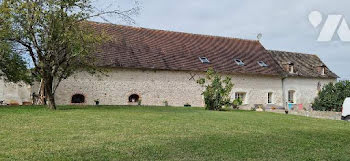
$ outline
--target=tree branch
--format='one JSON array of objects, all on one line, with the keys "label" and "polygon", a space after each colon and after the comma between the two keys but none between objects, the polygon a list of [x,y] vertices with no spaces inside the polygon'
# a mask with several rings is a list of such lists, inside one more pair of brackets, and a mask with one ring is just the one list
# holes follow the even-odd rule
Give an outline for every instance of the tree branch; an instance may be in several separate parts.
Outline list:
[{"label": "tree branch", "polygon": [[31,45],[24,42],[18,39],[8,39],[9,41],[16,42],[20,44],[26,48],[30,55],[34,65],[36,68],[40,69],[40,68],[37,63],[37,59],[35,58],[35,54],[32,47],[31,46]]},{"label": "tree branch", "polygon": [[[90,18],[99,17],[108,22],[109,22],[108,20],[100,16],[111,14],[116,14],[123,18],[123,19],[128,21],[134,24],[136,22],[130,17],[130,13],[136,13],[138,9],[139,8],[134,8],[129,10],[123,11],[118,10],[106,11],[98,11],[98,13],[96,14],[90,15],[82,18],[77,21],[76,22],[76,23],[84,21],[90,19]],[[95,9],[97,10],[96,7]]]}]

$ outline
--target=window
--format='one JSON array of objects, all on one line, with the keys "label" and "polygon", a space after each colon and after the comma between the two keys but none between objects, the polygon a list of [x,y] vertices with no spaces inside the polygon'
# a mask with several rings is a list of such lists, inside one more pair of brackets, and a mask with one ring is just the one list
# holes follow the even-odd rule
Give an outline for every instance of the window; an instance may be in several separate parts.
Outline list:
[{"label": "window", "polygon": [[317,66],[317,70],[319,74],[323,76],[327,74],[326,73],[327,67],[323,64],[324,65]]},{"label": "window", "polygon": [[205,64],[210,63],[208,59],[205,57],[201,57],[199,58],[202,63],[207,63]]},{"label": "window", "polygon": [[282,62],[284,70],[289,72],[290,74],[294,74],[295,72],[294,63],[292,62]]},{"label": "window", "polygon": [[135,103],[139,101],[139,96],[137,94],[133,94],[129,96],[129,102],[131,103]]},{"label": "window", "polygon": [[243,61],[239,59],[234,59],[234,61],[235,61],[237,65],[242,66],[244,66],[245,65]]},{"label": "window", "polygon": [[268,65],[263,61],[258,61],[258,64],[262,67],[268,67]]},{"label": "window", "polygon": [[288,103],[295,103],[295,91],[291,90],[289,91],[288,92]]},{"label": "window", "polygon": [[291,64],[289,66],[289,73],[294,73],[294,66],[295,65]]},{"label": "window", "polygon": [[268,104],[272,104],[273,103],[272,96],[273,98],[273,93],[271,92],[269,92],[268,95]]},{"label": "window", "polygon": [[321,70],[321,75],[324,76],[325,74],[325,67],[322,67]]},{"label": "window", "polygon": [[246,94],[247,93],[242,92],[238,92],[236,93],[235,94],[235,99],[240,99],[243,103],[244,105]]},{"label": "window", "polygon": [[72,96],[71,103],[85,103],[85,96],[81,94],[76,94]]}]

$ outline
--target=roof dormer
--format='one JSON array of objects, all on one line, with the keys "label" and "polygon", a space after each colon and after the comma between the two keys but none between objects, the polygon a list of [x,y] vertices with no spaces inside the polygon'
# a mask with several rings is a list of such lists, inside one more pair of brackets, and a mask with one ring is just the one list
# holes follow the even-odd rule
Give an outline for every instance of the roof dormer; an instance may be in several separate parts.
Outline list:
[{"label": "roof dormer", "polygon": [[326,71],[327,67],[323,64],[318,66],[317,65],[317,70],[319,74],[323,76],[326,75]]},{"label": "roof dormer", "polygon": [[294,74],[295,73],[295,69],[294,64],[293,62],[284,62],[283,64],[284,70],[289,72],[290,74]]}]

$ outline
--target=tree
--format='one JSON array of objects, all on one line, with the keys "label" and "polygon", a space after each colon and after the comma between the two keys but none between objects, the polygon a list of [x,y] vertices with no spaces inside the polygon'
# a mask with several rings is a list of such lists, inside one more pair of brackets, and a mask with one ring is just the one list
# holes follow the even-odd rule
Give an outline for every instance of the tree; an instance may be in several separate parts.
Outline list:
[{"label": "tree", "polygon": [[[95,33],[95,30],[90,29],[88,20],[95,17],[100,17],[106,20],[103,16],[109,15],[113,15],[121,17],[126,20],[133,21],[129,16],[138,12],[138,7],[125,11],[116,10],[108,11],[99,10],[92,6],[91,0],[4,0],[0,1],[0,41],[7,45],[11,50],[14,56],[21,55],[25,55],[30,58],[31,63],[34,67],[32,72],[34,76],[41,78],[47,101],[50,109],[56,109],[55,98],[55,93],[61,81],[67,78],[76,72],[87,71],[94,74],[98,69],[95,67],[94,54],[98,45],[103,42],[104,38],[103,33]],[[24,62],[19,63],[24,65]]]},{"label": "tree", "polygon": [[221,110],[223,106],[228,105],[230,105],[230,94],[234,85],[233,84],[230,77],[226,77],[222,81],[222,77],[216,72],[212,69],[208,69],[206,74],[206,78],[202,78],[196,81],[199,84],[206,89],[204,91],[202,94],[204,96],[205,104],[205,108],[208,110]]},{"label": "tree", "polygon": [[0,42],[0,78],[3,77],[6,79],[4,81],[17,83],[22,81],[28,84],[32,83],[32,78],[30,72],[27,68],[27,64],[25,60],[18,54],[10,51],[10,47],[5,44]]},{"label": "tree", "polygon": [[350,97],[350,81],[341,81],[334,84],[335,83],[330,83],[324,86],[322,90],[319,93],[312,106],[314,110],[325,111],[334,111],[341,112],[343,103],[345,99],[345,98]]}]

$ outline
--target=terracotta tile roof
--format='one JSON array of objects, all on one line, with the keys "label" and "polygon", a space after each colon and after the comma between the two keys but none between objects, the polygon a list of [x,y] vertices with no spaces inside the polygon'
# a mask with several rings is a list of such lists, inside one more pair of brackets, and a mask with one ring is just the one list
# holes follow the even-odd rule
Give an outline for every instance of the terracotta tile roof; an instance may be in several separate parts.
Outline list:
[{"label": "terracotta tile roof", "polygon": [[[317,55],[299,53],[282,51],[269,50],[269,52],[279,65],[284,72],[282,73],[284,76],[295,77],[299,77],[318,78],[338,78],[338,76],[329,69],[321,60]],[[295,72],[293,74],[289,73],[285,67],[283,66],[290,63],[294,64],[294,68]],[[321,72],[317,69],[320,67],[325,67],[325,75],[321,75]]]},{"label": "terracotta tile roof", "polygon": [[[111,37],[111,40],[107,43],[102,44],[101,49],[97,54],[98,62],[98,66],[111,67],[136,68],[143,69],[178,70],[185,71],[205,71],[210,67],[214,68],[217,72],[228,73],[257,74],[268,75],[280,75],[281,69],[264,47],[257,41],[222,37],[201,35],[150,29],[140,28],[102,23],[88,22],[96,31],[105,33]],[[203,64],[198,57],[205,57],[209,59],[210,64]],[[240,66],[235,63],[233,59],[241,59],[246,65]],[[262,67],[256,62],[261,61],[266,63],[269,67]]]}]

